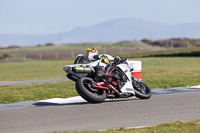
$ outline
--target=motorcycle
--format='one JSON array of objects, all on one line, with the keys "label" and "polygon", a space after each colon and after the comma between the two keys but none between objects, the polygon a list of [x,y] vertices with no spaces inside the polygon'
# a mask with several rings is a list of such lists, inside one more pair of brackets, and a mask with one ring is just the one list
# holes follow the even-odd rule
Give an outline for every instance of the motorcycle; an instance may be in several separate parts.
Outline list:
[{"label": "motorcycle", "polygon": [[[105,57],[104,59],[94,61],[90,63],[84,64],[79,64],[67,65],[63,67],[63,69],[67,74],[68,72],[67,77],[76,83],[75,86],[76,90],[81,97],[87,101],[91,103],[99,103],[103,102],[107,98],[128,98],[134,96],[141,99],[149,99],[151,96],[151,89],[140,79],[135,78],[130,72],[134,70],[130,66],[128,59],[124,59],[117,63],[114,62],[110,63],[109,62]],[[76,63],[78,63],[77,60]]]}]

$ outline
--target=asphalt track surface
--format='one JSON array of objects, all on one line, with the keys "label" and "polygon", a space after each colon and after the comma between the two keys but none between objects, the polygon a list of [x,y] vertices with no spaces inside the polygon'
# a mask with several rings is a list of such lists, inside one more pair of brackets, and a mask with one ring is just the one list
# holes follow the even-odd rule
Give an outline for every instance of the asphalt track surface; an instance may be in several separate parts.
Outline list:
[{"label": "asphalt track surface", "polygon": [[195,88],[191,89],[185,88],[176,88],[171,90],[162,89],[155,91],[150,99],[146,100],[141,100],[136,98],[117,100],[110,100],[105,102],[101,104],[90,104],[86,102],[79,102],[68,104],[49,104],[47,106],[40,104],[35,104],[35,106],[26,107],[18,108],[6,108],[0,110],[0,133],[6,133],[10,132],[15,133],[36,133],[57,131],[84,130],[98,130],[111,128],[130,127],[150,126],[168,122],[173,122],[179,120],[189,121],[191,120],[200,119],[200,88]]}]

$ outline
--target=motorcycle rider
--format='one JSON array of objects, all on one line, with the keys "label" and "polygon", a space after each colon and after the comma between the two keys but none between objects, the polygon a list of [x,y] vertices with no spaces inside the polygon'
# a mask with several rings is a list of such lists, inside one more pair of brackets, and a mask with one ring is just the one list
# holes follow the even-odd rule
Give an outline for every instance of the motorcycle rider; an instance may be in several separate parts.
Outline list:
[{"label": "motorcycle rider", "polygon": [[112,75],[104,73],[106,72],[104,71],[111,68],[110,60],[111,61],[113,62],[113,65],[117,65],[120,61],[121,60],[120,57],[116,56],[117,57],[112,57],[111,55],[105,54],[99,54],[97,49],[94,47],[90,47],[85,49],[85,55],[81,54],[79,54],[76,58],[74,62],[74,64],[85,64],[98,60],[102,60],[102,63],[106,64],[104,68],[98,67],[96,69],[96,73],[98,77],[104,76],[108,76],[111,77]]},{"label": "motorcycle rider", "polygon": [[76,58],[74,62],[74,64],[86,64],[91,62],[94,61],[106,58],[110,61],[113,61],[114,59],[113,57],[107,54],[99,54],[97,49],[94,47],[90,47],[85,49],[85,54],[83,55],[84,54],[79,54]]}]

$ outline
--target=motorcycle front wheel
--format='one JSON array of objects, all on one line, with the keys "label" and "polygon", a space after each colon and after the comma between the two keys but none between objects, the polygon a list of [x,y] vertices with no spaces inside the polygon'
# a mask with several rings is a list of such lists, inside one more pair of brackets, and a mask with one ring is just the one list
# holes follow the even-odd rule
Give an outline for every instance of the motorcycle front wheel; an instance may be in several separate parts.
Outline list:
[{"label": "motorcycle front wheel", "polygon": [[91,87],[92,83],[94,83],[93,79],[86,77],[81,77],[83,78],[79,78],[76,83],[76,90],[81,97],[87,101],[91,103],[99,103],[103,102],[106,98],[106,91],[104,90],[98,90]]},{"label": "motorcycle front wheel", "polygon": [[152,95],[151,90],[148,86],[149,85],[146,85],[142,80],[139,84],[139,86],[135,87],[135,86],[134,82],[133,84],[135,91],[135,95],[137,98],[144,99],[149,99],[151,96]]}]

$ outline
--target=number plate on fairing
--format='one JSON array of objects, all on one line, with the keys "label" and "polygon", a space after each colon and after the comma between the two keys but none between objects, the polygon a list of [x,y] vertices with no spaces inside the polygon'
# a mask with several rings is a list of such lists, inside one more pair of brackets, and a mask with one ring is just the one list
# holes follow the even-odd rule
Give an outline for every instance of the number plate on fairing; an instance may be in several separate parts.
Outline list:
[{"label": "number plate on fairing", "polygon": [[126,88],[126,91],[133,91],[133,89],[131,88]]},{"label": "number plate on fairing", "polygon": [[131,82],[133,81],[129,82],[131,81],[127,81],[125,85],[123,86],[121,90],[123,94],[124,93],[127,93],[125,92],[135,94],[134,89]]}]

